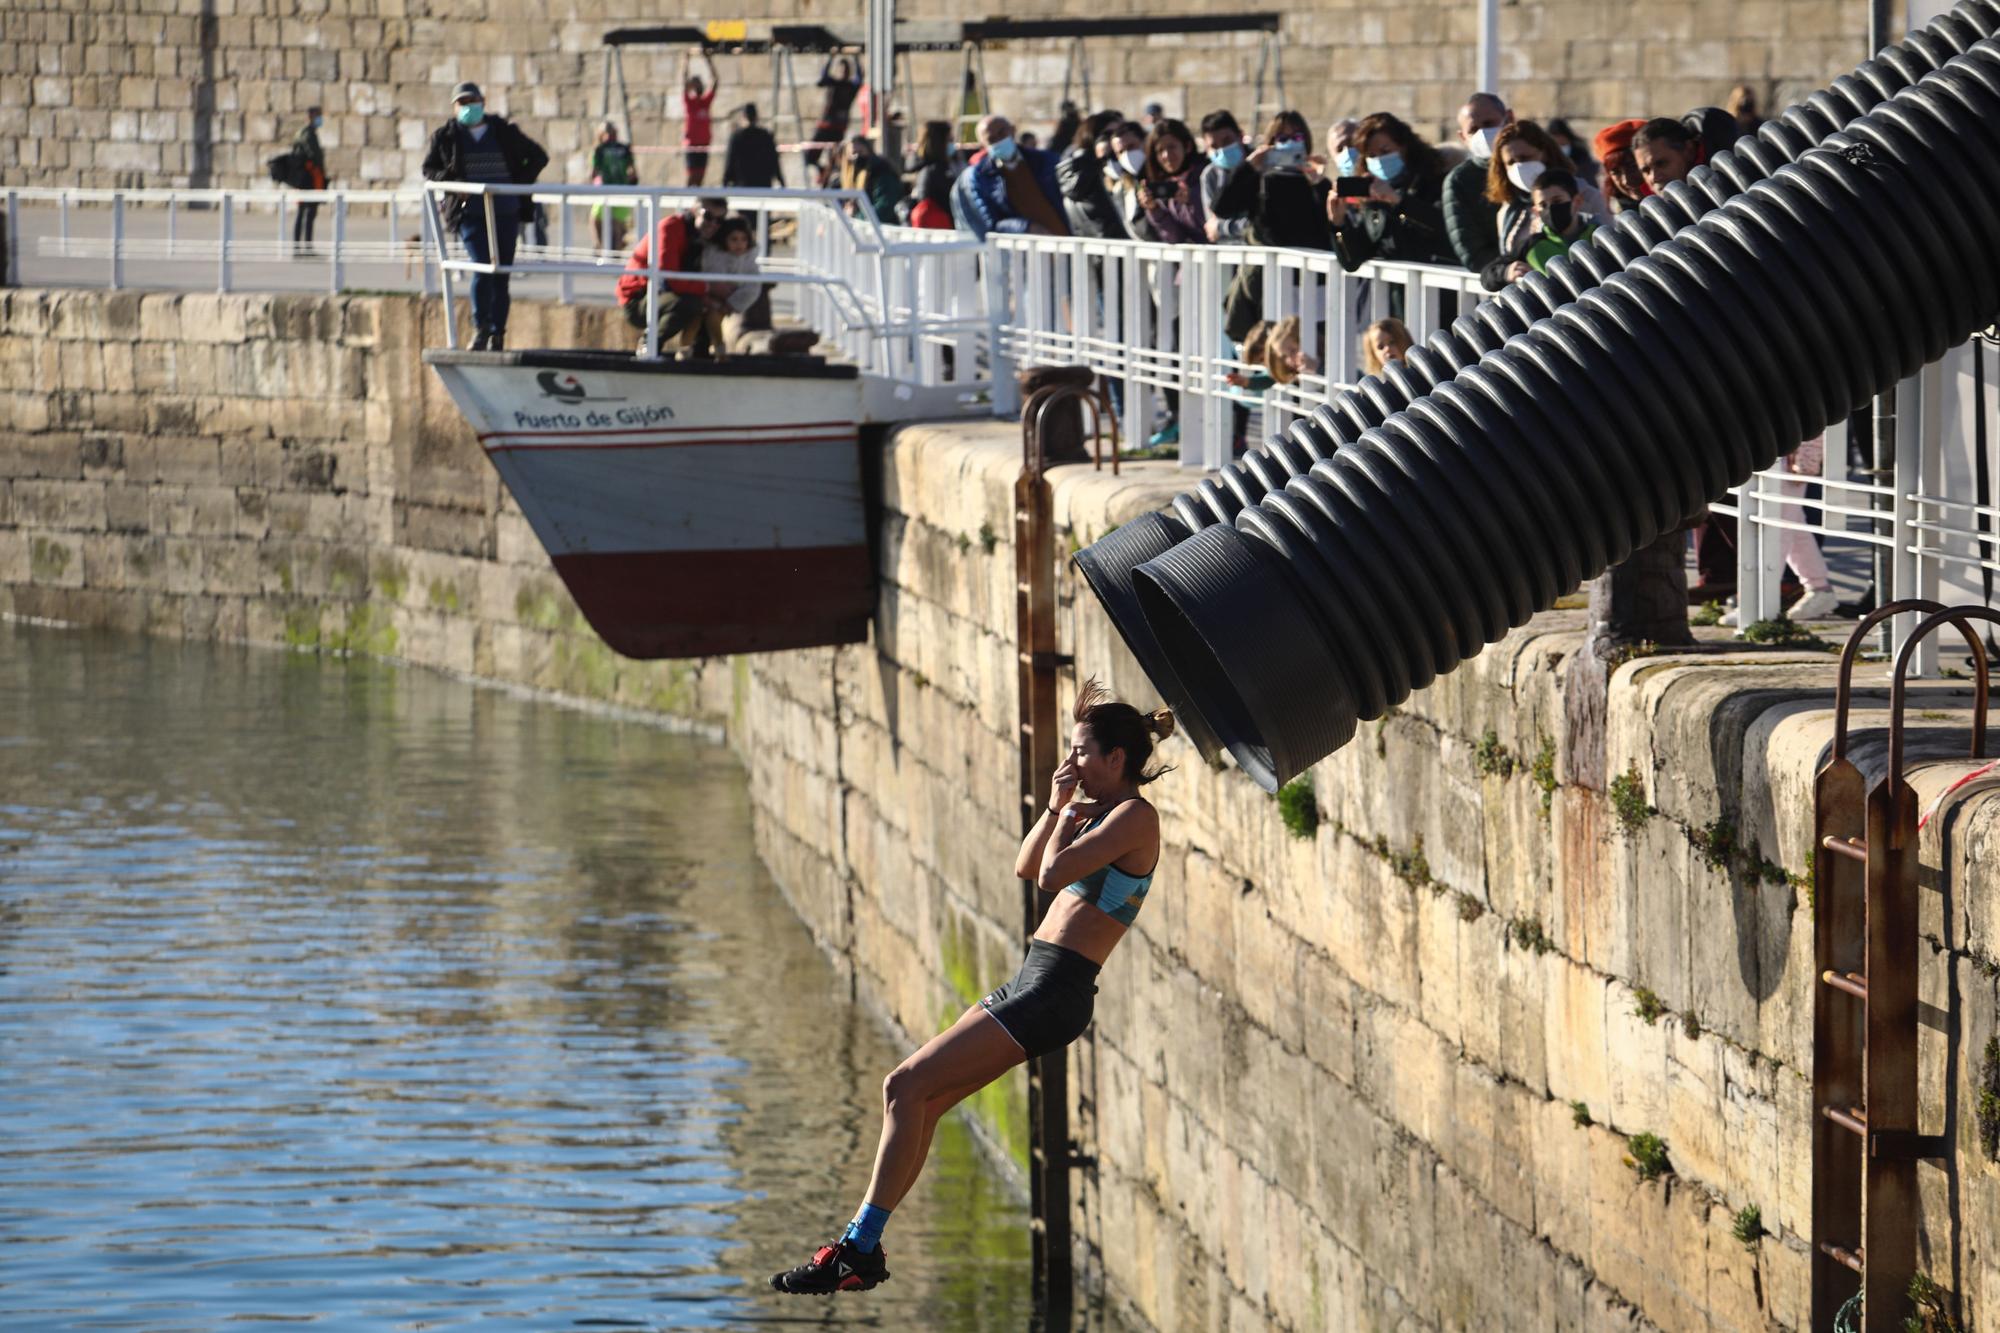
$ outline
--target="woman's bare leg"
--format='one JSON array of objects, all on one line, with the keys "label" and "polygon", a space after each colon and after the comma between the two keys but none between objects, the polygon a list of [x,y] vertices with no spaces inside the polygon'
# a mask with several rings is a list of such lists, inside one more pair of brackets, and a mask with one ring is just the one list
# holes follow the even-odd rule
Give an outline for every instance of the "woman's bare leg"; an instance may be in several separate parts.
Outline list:
[{"label": "woman's bare leg", "polygon": [[863,1202],[892,1210],[906,1194],[921,1170],[935,1124],[933,1103],[949,1097],[937,1115],[1026,1059],[1025,1052],[981,1006],[974,1004],[952,1025],[899,1065],[884,1081],[884,1124],[872,1177]]}]

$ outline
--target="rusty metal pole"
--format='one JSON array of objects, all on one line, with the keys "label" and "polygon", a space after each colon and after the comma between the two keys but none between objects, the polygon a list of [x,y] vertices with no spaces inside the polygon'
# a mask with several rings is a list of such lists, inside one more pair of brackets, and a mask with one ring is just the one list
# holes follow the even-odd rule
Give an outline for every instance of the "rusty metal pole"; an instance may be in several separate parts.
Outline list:
[{"label": "rusty metal pole", "polygon": [[[1057,652],[1053,492],[1046,478],[1040,428],[1049,408],[1075,392],[1060,385],[1037,390],[1023,407],[1024,461],[1014,492],[1020,807],[1023,837],[1038,820],[1065,742],[1057,696],[1058,670],[1066,662]],[[1069,1329],[1073,1319],[1073,1280],[1066,1050],[1028,1061],[1029,1163],[1034,1303],[1047,1330]],[[1032,938],[1050,902],[1033,881],[1022,881],[1024,936]]]}]

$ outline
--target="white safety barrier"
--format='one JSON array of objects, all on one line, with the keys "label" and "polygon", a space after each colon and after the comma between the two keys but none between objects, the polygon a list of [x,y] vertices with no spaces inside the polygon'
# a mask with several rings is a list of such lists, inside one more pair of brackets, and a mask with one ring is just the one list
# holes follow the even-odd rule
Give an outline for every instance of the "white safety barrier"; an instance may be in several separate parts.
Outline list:
[{"label": "white safety barrier", "polygon": [[[1177,409],[1179,461],[1208,469],[1228,462],[1239,422],[1254,447],[1361,375],[1361,331],[1379,317],[1401,317],[1418,342],[1487,295],[1462,269],[1376,263],[1346,274],[1331,253],[995,234],[982,244],[961,233],[879,225],[857,192],[578,186],[479,186],[440,183],[401,191],[4,189],[10,281],[134,285],[134,268],[150,265],[151,285],[247,290],[297,287],[302,257],[325,266],[310,285],[323,290],[397,287],[435,291],[480,270],[444,235],[427,203],[448,192],[484,195],[482,209],[532,196],[548,220],[543,237],[519,247],[510,272],[560,300],[608,301],[632,241],[668,211],[717,195],[756,219],[763,274],[779,311],[810,325],[872,378],[879,412],[1018,411],[1015,371],[1037,365],[1089,365],[1110,387],[1129,448]],[[1989,603],[2000,557],[2000,344],[1976,339],[1902,385],[1893,444],[1880,471],[1850,460],[1844,424],[1827,432],[1821,473],[1797,475],[1783,461],[1713,507],[1740,520],[1736,555],[1743,622],[1777,616],[1785,534],[1806,532],[1836,561],[1872,564],[1877,598]],[[1232,283],[1254,270],[1266,320],[1299,317],[1306,349],[1320,364],[1290,382],[1261,388],[1224,329]],[[314,252],[302,256],[289,230],[300,203],[320,204]],[[771,221],[790,218],[789,253],[772,253]],[[1917,665],[1934,670],[1937,648],[1927,643]]]}]

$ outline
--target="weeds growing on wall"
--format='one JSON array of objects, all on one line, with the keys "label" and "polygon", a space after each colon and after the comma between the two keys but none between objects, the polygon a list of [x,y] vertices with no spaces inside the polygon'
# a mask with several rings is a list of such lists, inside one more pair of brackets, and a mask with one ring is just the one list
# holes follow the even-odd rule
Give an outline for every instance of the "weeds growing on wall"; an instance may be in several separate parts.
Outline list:
[{"label": "weeds growing on wall", "polygon": [[1989,1161],[2000,1159],[2000,1036],[1987,1041],[1978,1069],[1977,1084],[1976,1118],[1981,1148]]},{"label": "weeds growing on wall", "polygon": [[1524,950],[1530,950],[1538,955],[1545,954],[1554,949],[1555,943],[1547,934],[1538,916],[1515,917],[1508,925],[1508,938],[1513,945]]},{"label": "weeds growing on wall", "polygon": [[1633,1014],[1648,1026],[1654,1026],[1659,1018],[1667,1014],[1668,1009],[1655,992],[1647,988],[1641,987],[1635,989]]},{"label": "weeds growing on wall", "polygon": [[1655,811],[1645,797],[1643,779],[1635,767],[1613,778],[1609,785],[1609,794],[1614,813],[1622,829],[1629,834],[1637,831]]},{"label": "weeds growing on wall", "polygon": [[1496,732],[1489,729],[1482,736],[1475,749],[1475,761],[1477,769],[1482,775],[1505,778],[1511,776],[1517,766],[1517,761],[1499,740]]},{"label": "weeds growing on wall", "polygon": [[1765,646],[1827,652],[1834,652],[1836,647],[1796,622],[1781,616],[1755,622],[1743,629],[1742,636],[1748,642]]},{"label": "weeds growing on wall", "polygon": [[1671,1171],[1665,1143],[1657,1135],[1650,1132],[1642,1132],[1631,1136],[1628,1140],[1628,1163],[1633,1167],[1641,1181],[1652,1181]]},{"label": "weeds growing on wall", "polygon": [[1592,1115],[1586,1103],[1581,1100],[1573,1100],[1569,1104],[1571,1110],[1573,1123],[1577,1128],[1589,1128],[1594,1122]]},{"label": "weeds growing on wall", "polygon": [[1541,807],[1545,815],[1550,813],[1553,795],[1557,786],[1555,771],[1555,744],[1552,738],[1545,737],[1530,767],[1531,779],[1541,792]]},{"label": "weeds growing on wall", "polygon": [[1761,1218],[1761,1208],[1755,1202],[1746,1205],[1735,1214],[1732,1229],[1733,1237],[1747,1248],[1754,1249],[1757,1243],[1766,1233]]},{"label": "weeds growing on wall", "polygon": [[1302,839],[1312,839],[1320,823],[1320,814],[1310,777],[1302,776],[1282,786],[1275,796],[1284,826],[1292,836]]},{"label": "weeds growing on wall", "polygon": [[1960,1326],[1948,1309],[1948,1293],[1927,1274],[1920,1271],[1913,1275],[1907,1290],[1912,1312],[1903,1320],[1904,1333],[1960,1333]]}]

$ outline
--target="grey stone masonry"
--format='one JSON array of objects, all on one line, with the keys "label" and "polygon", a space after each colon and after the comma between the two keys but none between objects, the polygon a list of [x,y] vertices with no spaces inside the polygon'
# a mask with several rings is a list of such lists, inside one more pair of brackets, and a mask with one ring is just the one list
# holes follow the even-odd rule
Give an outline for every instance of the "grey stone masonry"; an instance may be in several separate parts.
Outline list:
[{"label": "grey stone masonry", "polygon": [[[495,109],[518,119],[555,155],[549,177],[583,182],[600,103],[603,33],[658,16],[626,4],[580,0],[557,11],[521,0],[455,7],[408,0],[12,0],[0,9],[0,178],[19,185],[244,186],[266,184],[265,160],[288,146],[308,104],[324,106],[329,174],[335,183],[376,186],[415,178],[429,129],[446,115],[451,87],[464,78],[480,82]],[[1664,0],[1639,8],[1610,0],[1520,0],[1501,8],[1501,87],[1524,116],[1567,116],[1583,130],[1630,115],[1679,114],[1748,81],[1772,107],[1808,93],[1862,60],[1867,6],[1860,0]],[[1426,134],[1443,134],[1476,75],[1477,6],[1468,0],[1399,0],[1398,4],[1316,0],[1284,10],[1282,49],[1289,99],[1320,130],[1335,116],[1394,110]],[[1220,106],[1251,122],[1259,48],[1255,35],[1190,38],[1163,35],[1092,43],[1093,99],[1135,115],[1150,100],[1191,121]],[[679,155],[644,151],[680,145],[679,50],[632,48],[625,63],[644,179],[679,182]],[[985,58],[994,106],[1045,134],[1057,115],[1068,55],[1062,42],[995,47]],[[863,28],[865,7],[856,1],[767,0],[765,5],[685,14],[686,20],[810,21]],[[915,119],[956,114],[958,54],[913,56]],[[768,57],[722,57],[719,111],[755,99],[772,116],[772,73]],[[959,21],[992,17],[992,6],[920,0],[900,7],[905,19]],[[1091,11],[1112,16],[1210,12],[1195,0],[1108,0]],[[805,126],[777,125],[782,137],[809,130],[817,109],[816,62],[800,60]],[[1005,10],[1020,18],[1077,12],[1053,0],[1026,0]]]}]

